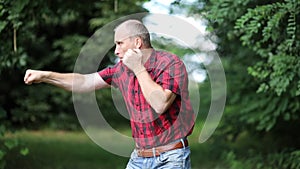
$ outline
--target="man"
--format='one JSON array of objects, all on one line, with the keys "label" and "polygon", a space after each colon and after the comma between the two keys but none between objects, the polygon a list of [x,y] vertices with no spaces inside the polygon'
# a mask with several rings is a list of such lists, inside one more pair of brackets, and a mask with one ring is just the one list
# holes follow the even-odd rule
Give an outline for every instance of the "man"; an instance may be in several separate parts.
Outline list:
[{"label": "man", "polygon": [[175,55],[167,52],[157,51],[152,48],[149,33],[146,27],[139,20],[127,20],[119,25],[115,30],[114,40],[116,46],[115,53],[121,60],[113,66],[92,74],[62,73],[34,70],[27,70],[24,79],[26,84],[38,83],[42,82],[51,84],[70,91],[81,92],[86,92],[111,86],[116,87],[120,90],[124,98],[128,112],[129,112],[132,131],[132,135],[136,143],[136,147],[132,154],[127,166],[128,169],[143,168],[190,168],[190,150],[188,144],[187,136],[191,134],[194,124],[194,115],[188,93],[188,76],[183,62]]}]

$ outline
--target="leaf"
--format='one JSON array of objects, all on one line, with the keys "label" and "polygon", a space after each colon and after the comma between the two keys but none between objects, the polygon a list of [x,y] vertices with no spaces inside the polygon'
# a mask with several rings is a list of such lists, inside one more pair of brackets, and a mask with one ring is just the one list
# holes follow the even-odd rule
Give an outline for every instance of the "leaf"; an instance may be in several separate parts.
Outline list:
[{"label": "leaf", "polygon": [[5,28],[7,24],[7,22],[5,21],[1,21],[0,24],[0,34],[4,28],[5,30]]},{"label": "leaf", "polygon": [[300,81],[298,81],[298,84],[296,92],[296,96],[299,96],[300,94]]},{"label": "leaf", "polygon": [[1,150],[0,151],[0,161],[3,159],[6,153],[5,151]]},{"label": "leaf", "polygon": [[29,150],[26,146],[26,148],[22,148],[20,151],[20,154],[24,156],[28,155],[29,154]]},{"label": "leaf", "polygon": [[12,9],[12,13],[17,14],[21,13],[21,12],[28,3],[29,5],[29,0],[16,0],[11,2],[14,2],[12,3],[13,7]]},{"label": "leaf", "polygon": [[8,140],[4,142],[4,145],[10,150],[18,145],[18,141],[16,140]]}]

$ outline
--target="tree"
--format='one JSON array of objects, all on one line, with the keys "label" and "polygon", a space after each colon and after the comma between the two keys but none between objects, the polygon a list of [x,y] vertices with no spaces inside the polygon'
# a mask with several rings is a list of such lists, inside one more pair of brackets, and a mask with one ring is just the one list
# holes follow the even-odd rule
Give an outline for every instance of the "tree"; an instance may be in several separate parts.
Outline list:
[{"label": "tree", "polygon": [[[34,87],[25,87],[23,80],[24,73],[27,68],[66,72],[72,72],[74,64],[82,46],[93,33],[97,29],[109,22],[122,16],[134,13],[147,11],[141,7],[143,0],[136,0],[128,2],[120,1],[99,1],[95,0],[79,1],[43,0],[30,1],[28,0],[0,0],[0,34],[1,38],[0,45],[0,77],[1,81],[0,86],[0,138],[8,130],[12,130],[15,128],[39,128],[43,125],[51,125],[56,128],[75,129],[79,127],[72,105],[71,94],[62,90],[50,86],[38,85]],[[5,155],[8,150],[8,146],[0,147],[0,169]],[[103,62],[107,64],[112,62],[107,56]],[[104,94],[97,97],[108,97],[105,91]],[[13,144],[7,144],[11,149]],[[102,103],[105,104],[109,105],[112,103]]]},{"label": "tree", "polygon": [[[252,136],[259,135],[260,138],[272,137],[275,141],[277,146],[273,151],[279,151],[280,159],[276,153],[268,155],[269,161],[264,163],[264,155],[260,159],[256,157],[256,164],[251,164],[252,168],[259,168],[259,164],[264,164],[281,168],[295,168],[299,167],[299,146],[300,135],[293,130],[299,126],[300,98],[300,73],[299,69],[300,63],[299,57],[300,51],[300,36],[299,32],[300,26],[300,2],[295,0],[274,0],[264,1],[242,0],[212,0],[204,1],[200,0],[191,5],[181,4],[178,0],[176,4],[183,5],[189,9],[191,15],[196,14],[203,16],[208,22],[208,29],[218,36],[218,52],[222,58],[226,73],[228,89],[228,102],[220,133],[224,134],[233,141],[237,139],[240,134],[246,131]],[[251,154],[248,162],[255,160],[254,156],[258,154]],[[270,162],[274,159],[283,161],[283,163]]]}]

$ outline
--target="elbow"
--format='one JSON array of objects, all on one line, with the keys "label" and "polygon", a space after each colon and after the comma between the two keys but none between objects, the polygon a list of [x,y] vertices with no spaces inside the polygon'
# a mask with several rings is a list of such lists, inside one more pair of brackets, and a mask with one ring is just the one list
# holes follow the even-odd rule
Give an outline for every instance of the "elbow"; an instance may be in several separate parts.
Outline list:
[{"label": "elbow", "polygon": [[151,106],[157,114],[162,114],[166,112],[169,108],[170,106],[173,102],[176,96],[174,93],[174,95],[170,95],[170,97],[168,97],[162,93],[159,92],[159,93],[152,94],[150,98],[149,102]]},{"label": "elbow", "polygon": [[167,109],[168,108],[164,105],[160,105],[162,106],[157,106],[153,108],[156,113],[160,115],[164,113]]},{"label": "elbow", "polygon": [[153,110],[158,114],[163,114],[166,110],[166,106],[167,108],[166,104],[156,101],[158,100],[153,101],[153,99],[151,103],[150,101],[150,104]]},{"label": "elbow", "polygon": [[164,110],[162,109],[154,109],[155,112],[160,115],[164,113]]}]

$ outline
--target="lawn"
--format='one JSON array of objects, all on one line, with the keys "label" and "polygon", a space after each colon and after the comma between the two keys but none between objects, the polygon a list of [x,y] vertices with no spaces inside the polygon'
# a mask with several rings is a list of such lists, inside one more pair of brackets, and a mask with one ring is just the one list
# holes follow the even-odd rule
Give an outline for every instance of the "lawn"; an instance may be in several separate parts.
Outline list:
[{"label": "lawn", "polygon": [[51,131],[47,130],[41,131],[24,131],[15,133],[12,137],[18,137],[20,142],[28,147],[31,152],[26,156],[19,155],[17,152],[13,153],[8,156],[7,169],[96,169],[125,168],[126,163],[128,159],[127,158],[114,155],[104,150],[93,142],[84,132]]},{"label": "lawn", "polygon": [[[37,131],[29,131],[25,130],[23,131],[19,131],[13,134],[9,134],[6,136],[8,139],[14,137],[18,138],[19,142],[28,147],[30,151],[28,155],[24,156],[20,155],[17,150],[16,150],[8,155],[6,169],[124,169],[129,158],[115,155],[103,149],[93,142],[84,132],[43,130]],[[190,140],[190,144],[192,151],[192,163],[193,169],[208,169],[217,164],[212,155],[210,149],[207,145],[198,143],[196,134],[191,136]]]}]

